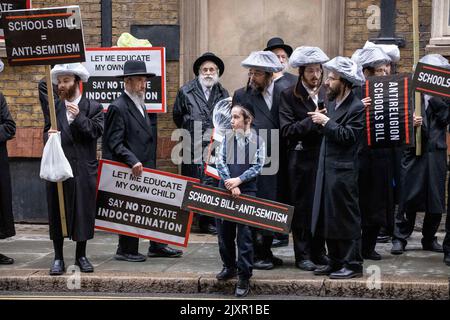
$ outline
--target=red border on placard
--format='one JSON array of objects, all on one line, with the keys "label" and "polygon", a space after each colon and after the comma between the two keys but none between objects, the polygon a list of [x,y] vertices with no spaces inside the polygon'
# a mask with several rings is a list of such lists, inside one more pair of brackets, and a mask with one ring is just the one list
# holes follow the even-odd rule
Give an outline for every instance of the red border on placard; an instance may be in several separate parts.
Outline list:
[{"label": "red border on placard", "polygon": [[408,79],[406,76],[404,79],[404,88],[405,96],[404,100],[405,116],[405,139],[406,144],[410,144],[409,124],[408,122],[409,114],[409,108],[408,83]]},{"label": "red border on placard", "polygon": [[[31,6],[31,0],[27,0],[26,3],[26,8],[24,9],[16,9],[19,10],[23,10],[32,9]],[[0,40],[4,40],[4,36],[0,36]]]},{"label": "red border on placard", "polygon": [[166,80],[165,73],[165,47],[95,47],[91,48],[85,48],[85,51],[144,51],[142,50],[151,51],[160,51],[161,57],[161,87],[164,94],[162,96],[162,110],[147,110],[147,113],[166,113],[167,109],[166,102],[166,91],[165,78]]},{"label": "red border on placard", "polygon": [[[184,244],[182,245],[179,243],[150,237],[129,233],[119,230],[102,227],[95,226],[96,229],[112,232],[135,237],[142,238],[159,242],[186,247],[187,247],[191,228],[193,221],[193,211],[189,211],[189,218],[186,231],[185,240]],[[104,163],[120,167],[129,168],[129,166],[123,163],[105,159],[100,159],[98,168],[96,190],[96,198],[97,198],[99,182],[101,177],[101,171]],[[166,176],[180,179],[197,183],[201,182],[199,179],[183,176],[157,170],[147,168],[143,168],[143,171],[149,172]]]},{"label": "red border on placard", "polygon": [[[370,121],[370,108],[366,107],[366,117],[367,135],[367,140],[368,146],[371,146],[371,138]],[[366,80],[366,97],[369,97],[370,92],[369,91],[369,80]]]}]

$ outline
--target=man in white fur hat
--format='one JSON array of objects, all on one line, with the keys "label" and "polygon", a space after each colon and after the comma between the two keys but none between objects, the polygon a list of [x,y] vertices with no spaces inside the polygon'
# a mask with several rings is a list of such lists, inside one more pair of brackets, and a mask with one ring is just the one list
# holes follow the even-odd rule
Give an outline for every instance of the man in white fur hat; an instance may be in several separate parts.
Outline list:
[{"label": "man in white fur hat", "polygon": [[[97,139],[103,135],[103,108],[98,102],[86,99],[82,95],[80,89],[81,82],[86,82],[89,77],[88,71],[79,63],[56,65],[51,72],[52,83],[57,86],[59,99],[55,106],[57,122],[57,128],[61,135],[61,144],[66,157],[71,165],[74,177],[63,182],[65,209],[67,224],[68,237],[76,242],[75,264],[79,267],[81,272],[93,272],[94,268],[86,256],[86,245],[88,240],[93,238],[96,206],[96,199],[97,159],[96,155],[97,147]],[[47,182],[47,195],[50,239],[53,240],[55,257],[50,270],[50,275],[62,275],[65,271],[65,265],[63,255],[63,245],[64,239],[61,226],[57,188],[56,183]],[[46,123],[44,134],[45,139],[51,134],[56,134],[56,130]],[[48,114],[44,119],[49,119]]]},{"label": "man in white fur hat", "polygon": [[329,71],[325,84],[327,88],[327,115],[316,111],[307,113],[311,116],[313,122],[322,126],[323,136],[316,179],[312,218],[312,229],[313,235],[325,238],[328,250],[329,264],[314,271],[314,275],[327,275],[334,279],[347,279],[362,276],[363,262],[360,251],[361,233],[361,217],[358,202],[358,172],[357,152],[364,128],[364,106],[360,99],[353,94],[352,87],[362,85],[365,81],[361,66],[349,58],[338,56],[322,66]]}]

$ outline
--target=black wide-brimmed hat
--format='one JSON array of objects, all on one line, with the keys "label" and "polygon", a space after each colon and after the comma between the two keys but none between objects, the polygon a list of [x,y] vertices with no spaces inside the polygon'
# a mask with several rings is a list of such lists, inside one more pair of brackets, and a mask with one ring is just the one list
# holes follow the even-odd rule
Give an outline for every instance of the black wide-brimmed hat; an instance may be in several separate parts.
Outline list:
[{"label": "black wide-brimmed hat", "polygon": [[147,72],[146,66],[145,62],[141,61],[133,60],[129,60],[125,62],[124,67],[124,71],[123,75],[118,75],[115,77],[120,78],[121,78],[133,76],[144,76],[148,78],[157,76],[153,73],[151,73]]},{"label": "black wide-brimmed hat", "polygon": [[223,61],[217,56],[213,53],[209,52],[207,52],[198,58],[197,58],[193,65],[193,71],[196,76],[198,76],[200,66],[206,61],[210,61],[216,64],[219,70],[219,77],[223,74],[225,66],[224,65]]},{"label": "black wide-brimmed hat", "polygon": [[285,50],[288,56],[289,57],[290,57],[293,51],[293,48],[290,46],[284,43],[284,40],[278,37],[273,37],[275,38],[271,38],[267,43],[267,47],[263,50],[266,51],[271,51],[277,48],[281,48]]}]

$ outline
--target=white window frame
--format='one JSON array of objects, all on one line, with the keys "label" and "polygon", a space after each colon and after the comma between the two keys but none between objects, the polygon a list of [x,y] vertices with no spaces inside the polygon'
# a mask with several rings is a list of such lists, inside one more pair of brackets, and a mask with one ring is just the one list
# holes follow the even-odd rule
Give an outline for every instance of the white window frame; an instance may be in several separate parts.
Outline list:
[{"label": "white window frame", "polygon": [[450,46],[450,27],[449,18],[450,0],[432,0],[432,12],[431,35],[430,44],[438,46],[442,45],[445,46]]}]

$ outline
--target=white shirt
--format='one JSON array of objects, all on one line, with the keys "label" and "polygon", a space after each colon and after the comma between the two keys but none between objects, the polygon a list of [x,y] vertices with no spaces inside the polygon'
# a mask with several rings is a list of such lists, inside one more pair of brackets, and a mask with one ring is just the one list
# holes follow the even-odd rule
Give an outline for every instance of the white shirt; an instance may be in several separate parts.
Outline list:
[{"label": "white shirt", "polygon": [[432,96],[425,94],[424,95],[424,101],[425,105],[425,109],[426,111],[429,105],[429,102],[432,97]]},{"label": "white shirt", "polygon": [[136,99],[126,90],[125,91],[125,92],[130,98],[134,103],[137,109],[141,114],[145,119],[145,117],[144,110],[145,106],[142,106],[140,101]]},{"label": "white shirt", "polygon": [[202,89],[206,99],[207,102],[209,99],[210,94],[212,90],[212,87],[209,87],[209,88],[205,86],[200,82]]},{"label": "white shirt", "polygon": [[312,90],[302,81],[302,84],[309,95],[315,104],[317,107],[318,105],[318,91]]},{"label": "white shirt", "polygon": [[272,107],[273,98],[274,82],[275,81],[272,81],[268,87],[262,92],[262,95],[269,109],[270,111]]},{"label": "white shirt", "polygon": [[[66,109],[66,114],[67,120],[69,124],[69,125],[74,121],[75,117],[74,115],[67,110]],[[65,100],[65,102],[66,108],[68,103],[72,103],[78,106],[79,103],[82,97],[81,93],[77,98],[72,101]]]}]

